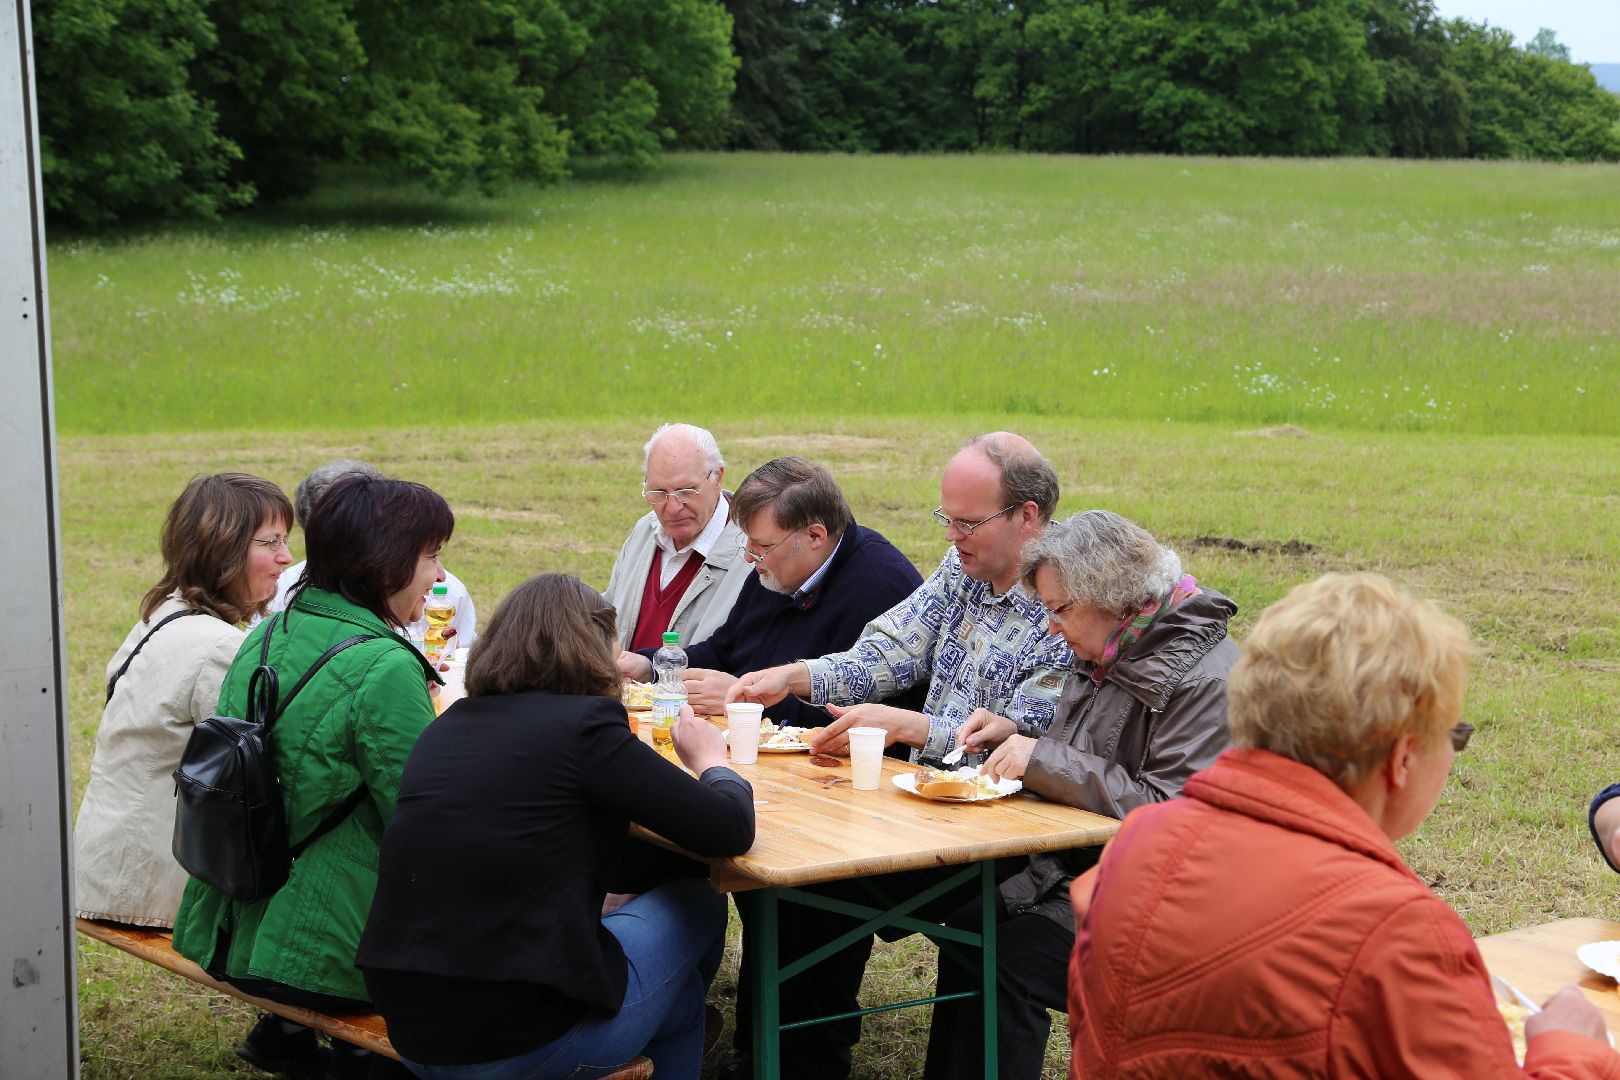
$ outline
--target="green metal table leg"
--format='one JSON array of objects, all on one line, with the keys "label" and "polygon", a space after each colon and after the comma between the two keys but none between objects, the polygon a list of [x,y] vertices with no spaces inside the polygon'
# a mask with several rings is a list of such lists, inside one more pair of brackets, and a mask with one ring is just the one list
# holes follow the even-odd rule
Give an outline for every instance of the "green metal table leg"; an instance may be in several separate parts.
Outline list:
[{"label": "green metal table leg", "polygon": [[984,1052],[983,1075],[987,1080],[998,1080],[998,1044],[996,926],[997,892],[993,861],[987,860],[981,864],[982,908],[981,948],[982,960],[982,981],[981,986],[984,1033]]},{"label": "green metal table leg", "polygon": [[752,919],[756,948],[751,951],[750,964],[755,994],[752,1027],[754,1080],[777,1080],[780,1076],[780,978],[778,924],[778,897],[775,890],[767,888],[741,894],[753,907]]}]

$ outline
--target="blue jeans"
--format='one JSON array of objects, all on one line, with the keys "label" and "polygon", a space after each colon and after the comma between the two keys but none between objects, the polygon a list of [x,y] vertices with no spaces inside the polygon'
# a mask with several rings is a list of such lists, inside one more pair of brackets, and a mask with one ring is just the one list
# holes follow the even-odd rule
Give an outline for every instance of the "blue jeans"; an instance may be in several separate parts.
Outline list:
[{"label": "blue jeans", "polygon": [[405,1061],[408,1068],[427,1080],[585,1080],[605,1076],[638,1055],[650,1057],[658,1080],[698,1080],[703,1050],[705,998],[722,956],[726,924],[726,899],[703,880],[683,880],[664,885],[642,895],[603,919],[603,925],[619,941],[627,960],[627,983],[623,1004],[614,1016],[580,1022],[557,1040],[506,1060],[468,1065],[426,1065]]}]

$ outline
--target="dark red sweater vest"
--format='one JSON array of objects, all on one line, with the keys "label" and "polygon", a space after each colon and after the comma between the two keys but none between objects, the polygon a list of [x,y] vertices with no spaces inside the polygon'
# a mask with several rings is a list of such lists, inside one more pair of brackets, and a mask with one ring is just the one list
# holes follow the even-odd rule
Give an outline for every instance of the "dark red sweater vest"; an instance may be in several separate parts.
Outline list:
[{"label": "dark red sweater vest", "polygon": [[660,588],[662,549],[656,549],[652,560],[630,646],[631,650],[662,647],[662,633],[669,629],[676,607],[705,561],[698,552],[693,551],[666,587]]}]

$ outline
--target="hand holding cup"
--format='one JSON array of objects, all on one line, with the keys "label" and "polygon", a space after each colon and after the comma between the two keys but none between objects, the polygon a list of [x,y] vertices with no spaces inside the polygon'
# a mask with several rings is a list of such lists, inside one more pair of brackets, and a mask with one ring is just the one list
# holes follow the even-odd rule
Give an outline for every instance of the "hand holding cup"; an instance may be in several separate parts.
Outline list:
[{"label": "hand holding cup", "polygon": [[699,718],[690,705],[682,705],[673,729],[674,745],[681,762],[696,775],[700,776],[709,768],[726,764],[726,744],[722,733],[706,720]]}]

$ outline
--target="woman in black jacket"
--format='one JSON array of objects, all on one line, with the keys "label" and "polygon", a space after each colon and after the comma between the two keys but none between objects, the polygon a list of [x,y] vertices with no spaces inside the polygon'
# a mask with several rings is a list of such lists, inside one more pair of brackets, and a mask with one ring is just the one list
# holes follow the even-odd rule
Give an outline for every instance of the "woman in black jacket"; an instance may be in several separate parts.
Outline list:
[{"label": "woman in black jacket", "polygon": [[620,701],[612,608],[596,591],[567,575],[545,574],[523,583],[501,603],[467,661],[467,695],[426,729],[407,761],[393,818],[384,833],[377,890],[357,959],[396,1049],[417,1075],[437,1080],[600,1076],[640,1053],[652,1059],[659,1078],[697,1078],[702,1054],[704,998],[720,960],[726,922],[724,898],[702,880],[674,881],[614,907],[604,884],[615,868],[634,820],[690,851],[709,856],[739,855],[753,844],[754,818],[751,786],[727,767],[721,732],[685,709],[675,729],[676,750],[696,780],[635,739]]}]

